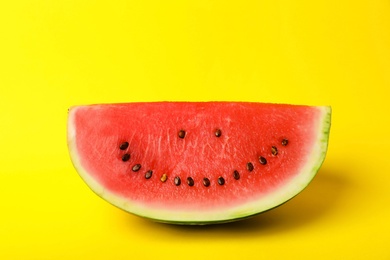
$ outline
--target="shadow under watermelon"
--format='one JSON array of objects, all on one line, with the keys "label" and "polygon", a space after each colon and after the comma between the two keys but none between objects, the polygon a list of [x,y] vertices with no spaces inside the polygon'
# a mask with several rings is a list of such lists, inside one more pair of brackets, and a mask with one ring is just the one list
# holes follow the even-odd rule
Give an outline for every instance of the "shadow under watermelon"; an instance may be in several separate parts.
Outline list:
[{"label": "shadow under watermelon", "polygon": [[349,182],[338,172],[325,169],[320,171],[310,184],[299,194],[285,203],[275,208],[247,219],[241,221],[225,224],[227,228],[241,232],[268,232],[285,231],[298,228],[304,225],[311,225],[315,222],[318,222],[337,209],[337,203],[343,195]]}]

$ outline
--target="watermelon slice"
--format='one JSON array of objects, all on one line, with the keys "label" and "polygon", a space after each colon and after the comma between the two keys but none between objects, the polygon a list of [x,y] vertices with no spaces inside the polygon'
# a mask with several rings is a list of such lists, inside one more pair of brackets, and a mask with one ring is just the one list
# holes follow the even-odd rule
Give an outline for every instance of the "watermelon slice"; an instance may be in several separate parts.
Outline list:
[{"label": "watermelon slice", "polygon": [[327,149],[331,117],[331,108],[326,106],[307,106],[242,102],[140,102],[142,103],[107,104],[71,107],[69,111],[68,126],[68,145],[72,161],[80,176],[96,194],[116,206],[134,214],[162,222],[185,224],[202,224],[227,222],[248,217],[273,208],[289,200],[305,188],[314,177],[324,160]]}]

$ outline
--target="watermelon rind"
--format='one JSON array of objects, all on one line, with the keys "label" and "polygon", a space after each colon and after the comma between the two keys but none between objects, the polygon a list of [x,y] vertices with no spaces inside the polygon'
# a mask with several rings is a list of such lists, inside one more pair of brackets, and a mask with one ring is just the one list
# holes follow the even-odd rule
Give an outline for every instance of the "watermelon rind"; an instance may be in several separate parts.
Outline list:
[{"label": "watermelon rind", "polygon": [[90,175],[86,169],[82,166],[76,145],[76,133],[74,125],[74,115],[79,107],[73,107],[69,109],[67,141],[71,160],[78,173],[94,193],[117,207],[133,214],[159,222],[176,224],[193,225],[200,225],[231,222],[247,218],[269,210],[279,206],[293,198],[303,190],[312,180],[318,172],[324,161],[327,152],[331,122],[331,118],[332,110],[330,106],[318,106],[317,108],[320,112],[320,119],[318,125],[317,135],[315,144],[303,167],[295,177],[273,192],[256,200],[249,202],[227,209],[221,210],[217,208],[200,213],[199,211],[191,210],[175,211],[158,208],[158,209],[147,207],[141,204],[130,201],[109,191]]}]

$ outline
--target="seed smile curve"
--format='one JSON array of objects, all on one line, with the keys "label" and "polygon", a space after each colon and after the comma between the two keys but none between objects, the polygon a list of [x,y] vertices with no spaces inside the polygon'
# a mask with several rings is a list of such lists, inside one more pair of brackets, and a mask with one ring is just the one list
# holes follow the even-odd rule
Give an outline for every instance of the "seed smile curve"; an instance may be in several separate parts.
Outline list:
[{"label": "seed smile curve", "polygon": [[[255,167],[252,162],[246,162],[246,170],[250,172],[254,171]],[[125,151],[129,146],[129,142],[125,141],[119,145],[119,149]],[[268,161],[264,156],[258,156],[258,162],[262,165],[266,165]],[[195,180],[191,177],[187,177],[186,181],[189,187],[195,186]],[[205,177],[202,180],[203,186],[208,187],[212,184],[209,178]],[[277,146],[271,146],[271,152],[272,156],[277,156],[279,152]],[[129,161],[131,157],[129,153],[124,153],[121,158],[122,161],[125,162]],[[235,180],[239,180],[241,178],[240,174],[238,170],[234,170],[232,175]],[[150,179],[153,174],[153,170],[147,170],[144,175],[145,179]],[[132,168],[131,168],[133,172],[138,172],[141,168],[141,164],[137,163],[139,164],[134,164]],[[177,186],[181,185],[181,180],[179,176],[175,176],[173,183]],[[225,178],[218,176],[217,183],[221,186],[225,184]],[[178,137],[182,139],[186,136],[186,132],[183,130],[178,131]],[[289,140],[287,138],[283,138],[281,142],[281,146],[286,146],[289,144]],[[165,173],[161,175],[160,180],[163,183],[167,181],[168,175]],[[222,133],[220,129],[216,129],[214,133],[216,137],[220,137]]]}]

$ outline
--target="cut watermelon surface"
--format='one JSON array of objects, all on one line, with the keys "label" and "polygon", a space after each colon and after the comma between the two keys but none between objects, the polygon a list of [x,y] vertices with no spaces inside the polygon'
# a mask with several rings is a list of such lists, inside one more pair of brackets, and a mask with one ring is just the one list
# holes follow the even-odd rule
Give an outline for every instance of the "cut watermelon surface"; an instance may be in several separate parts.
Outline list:
[{"label": "cut watermelon surface", "polygon": [[68,145],[72,161],[80,176],[95,193],[112,204],[133,214],[162,222],[185,224],[205,224],[231,221],[248,217],[273,208],[289,200],[305,188],[314,177],[324,160],[327,149],[331,118],[331,108],[327,106],[308,106],[239,102],[143,102],[139,103],[107,104],[70,107],[68,122]]}]

